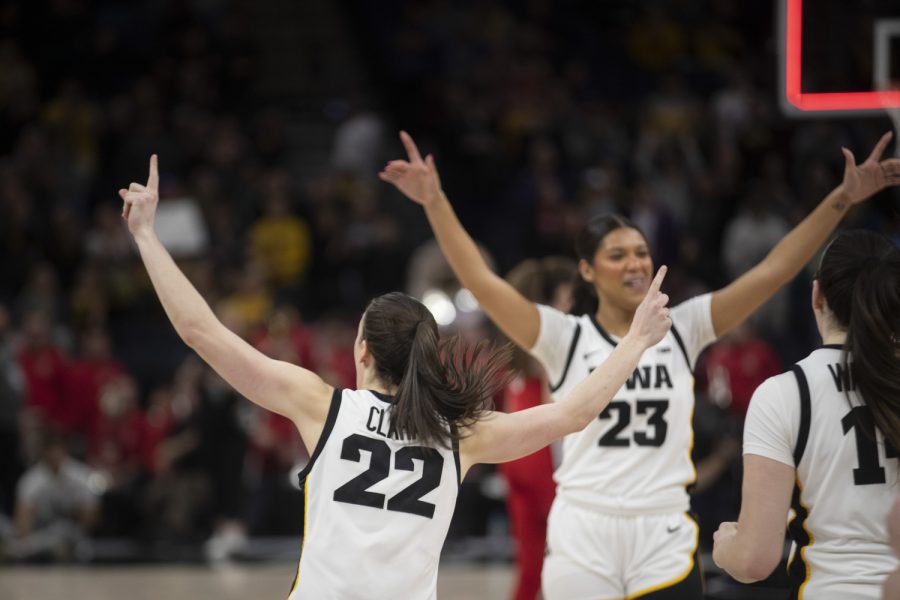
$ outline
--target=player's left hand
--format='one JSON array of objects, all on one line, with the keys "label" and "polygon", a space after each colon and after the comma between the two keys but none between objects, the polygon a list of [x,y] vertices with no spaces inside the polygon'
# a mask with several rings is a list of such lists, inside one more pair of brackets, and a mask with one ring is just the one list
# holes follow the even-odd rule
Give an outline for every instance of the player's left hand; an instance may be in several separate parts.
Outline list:
[{"label": "player's left hand", "polygon": [[400,131],[400,138],[407,152],[408,160],[391,160],[379,175],[381,179],[394,185],[406,196],[415,202],[425,207],[439,200],[443,194],[440,179],[433,156],[430,154],[423,160],[413,139],[406,131]]},{"label": "player's left hand", "polygon": [[853,154],[848,148],[842,148],[842,152],[845,158],[845,170],[842,184],[843,190],[850,202],[854,204],[865,200],[886,187],[900,185],[900,160],[896,158],[881,160],[882,155],[893,136],[893,132],[887,132],[881,138],[865,162],[857,165]]},{"label": "player's left hand", "polygon": [[660,291],[661,284],[667,272],[667,267],[662,265],[650,285],[647,293],[636,310],[627,336],[639,341],[644,348],[649,348],[661,341],[671,328],[672,323],[667,306],[669,297]]},{"label": "player's left hand", "polygon": [[123,208],[122,217],[127,221],[130,233],[135,236],[140,233],[153,230],[156,210],[159,198],[158,192],[159,182],[157,159],[157,155],[153,154],[150,158],[148,179],[146,185],[131,183],[128,189],[120,189],[119,194],[123,201]]}]

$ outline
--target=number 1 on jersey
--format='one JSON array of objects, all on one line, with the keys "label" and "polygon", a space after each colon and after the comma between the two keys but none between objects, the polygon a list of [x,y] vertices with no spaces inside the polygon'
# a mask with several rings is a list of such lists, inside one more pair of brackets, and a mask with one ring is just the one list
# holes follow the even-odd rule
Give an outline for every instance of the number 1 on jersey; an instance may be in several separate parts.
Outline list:
[{"label": "number 1 on jersey", "polygon": [[[855,406],[842,420],[843,434],[847,434],[854,429],[859,466],[853,470],[854,485],[863,485],[882,484],[886,483],[885,468],[881,465],[876,438],[876,428],[870,412],[867,406]],[[897,450],[885,439],[885,454],[887,458],[898,458]]]}]

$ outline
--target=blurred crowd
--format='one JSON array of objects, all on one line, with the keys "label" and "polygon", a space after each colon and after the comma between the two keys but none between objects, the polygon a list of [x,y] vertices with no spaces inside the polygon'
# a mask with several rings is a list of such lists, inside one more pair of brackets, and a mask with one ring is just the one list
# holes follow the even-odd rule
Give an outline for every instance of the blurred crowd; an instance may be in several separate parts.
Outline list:
[{"label": "blurred crowd", "polygon": [[[360,63],[373,74],[372,107],[356,98],[334,128],[329,166],[311,177],[297,178],[294,167],[298,142],[290,107],[252,93],[262,70],[245,3],[235,1],[119,3],[97,0],[10,2],[0,8],[0,445],[0,538],[5,558],[91,558],[90,537],[128,538],[152,542],[205,542],[208,557],[226,556],[247,535],[297,533],[302,516],[293,473],[306,456],[293,425],[242,400],[178,341],[157,302],[120,215],[117,189],[146,177],[147,159],[155,151],[161,160],[160,236],[223,322],[263,352],[314,370],[335,386],[355,386],[352,339],[367,299],[391,289],[457,291],[431,244],[426,222],[374,177],[383,160],[400,156],[393,132],[402,125],[436,156],[448,194],[464,221],[503,274],[528,256],[571,255],[571,238],[587,217],[607,211],[626,213],[647,233],[656,263],[671,266],[667,284],[674,301],[723,285],[756,263],[841,180],[843,144],[861,156],[888,125],[887,119],[791,121],[777,110],[771,5],[730,0],[618,2],[344,1],[342,12],[359,43]],[[802,356],[816,343],[808,308],[808,275],[803,275],[750,322],[707,352],[698,369],[696,508],[706,529],[736,516],[740,425],[754,386]],[[850,213],[849,223],[900,235],[896,196],[885,195]],[[456,519],[459,536],[486,532],[480,497],[492,497],[487,469]],[[472,335],[492,335],[487,325],[467,309],[446,324]]]}]

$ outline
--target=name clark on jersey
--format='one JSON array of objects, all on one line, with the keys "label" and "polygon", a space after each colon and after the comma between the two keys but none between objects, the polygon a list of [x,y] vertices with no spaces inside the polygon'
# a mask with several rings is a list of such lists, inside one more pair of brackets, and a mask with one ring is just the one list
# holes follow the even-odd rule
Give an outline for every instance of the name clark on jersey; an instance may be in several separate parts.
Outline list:
[{"label": "name clark on jersey", "polygon": [[372,406],[369,411],[366,427],[368,431],[375,433],[385,438],[401,441],[411,441],[406,435],[400,435],[396,432],[389,432],[389,409],[382,409]]}]

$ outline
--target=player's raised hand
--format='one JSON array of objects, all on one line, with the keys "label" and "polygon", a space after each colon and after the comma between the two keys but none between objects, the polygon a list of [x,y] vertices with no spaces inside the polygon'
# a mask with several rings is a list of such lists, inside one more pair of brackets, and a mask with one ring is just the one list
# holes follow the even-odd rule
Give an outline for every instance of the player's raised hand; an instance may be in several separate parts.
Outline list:
[{"label": "player's raised hand", "polygon": [[128,189],[120,189],[119,194],[123,201],[123,208],[122,217],[127,221],[129,229],[132,235],[137,235],[140,231],[153,231],[156,208],[159,200],[158,194],[159,180],[158,172],[157,155],[153,154],[150,158],[148,179],[145,186],[134,182],[130,184]]},{"label": "player's raised hand", "polygon": [[900,185],[900,160],[896,158],[881,160],[883,153],[893,136],[893,132],[887,132],[881,138],[865,162],[857,165],[853,154],[848,148],[842,148],[842,152],[845,158],[845,170],[842,185],[844,191],[851,203],[858,203],[868,198],[886,187]]},{"label": "player's raised hand", "polygon": [[667,266],[661,266],[650,285],[646,295],[636,310],[628,335],[633,336],[648,348],[659,342],[671,328],[672,322],[669,316],[669,311],[666,305],[669,299],[668,295],[660,291],[661,285],[667,271]]},{"label": "player's raised hand", "polygon": [[408,156],[408,160],[391,160],[378,175],[382,180],[392,184],[407,197],[423,206],[427,206],[441,197],[442,193],[440,179],[433,158],[430,154],[423,160],[415,143],[407,132],[401,130],[400,137]]}]

